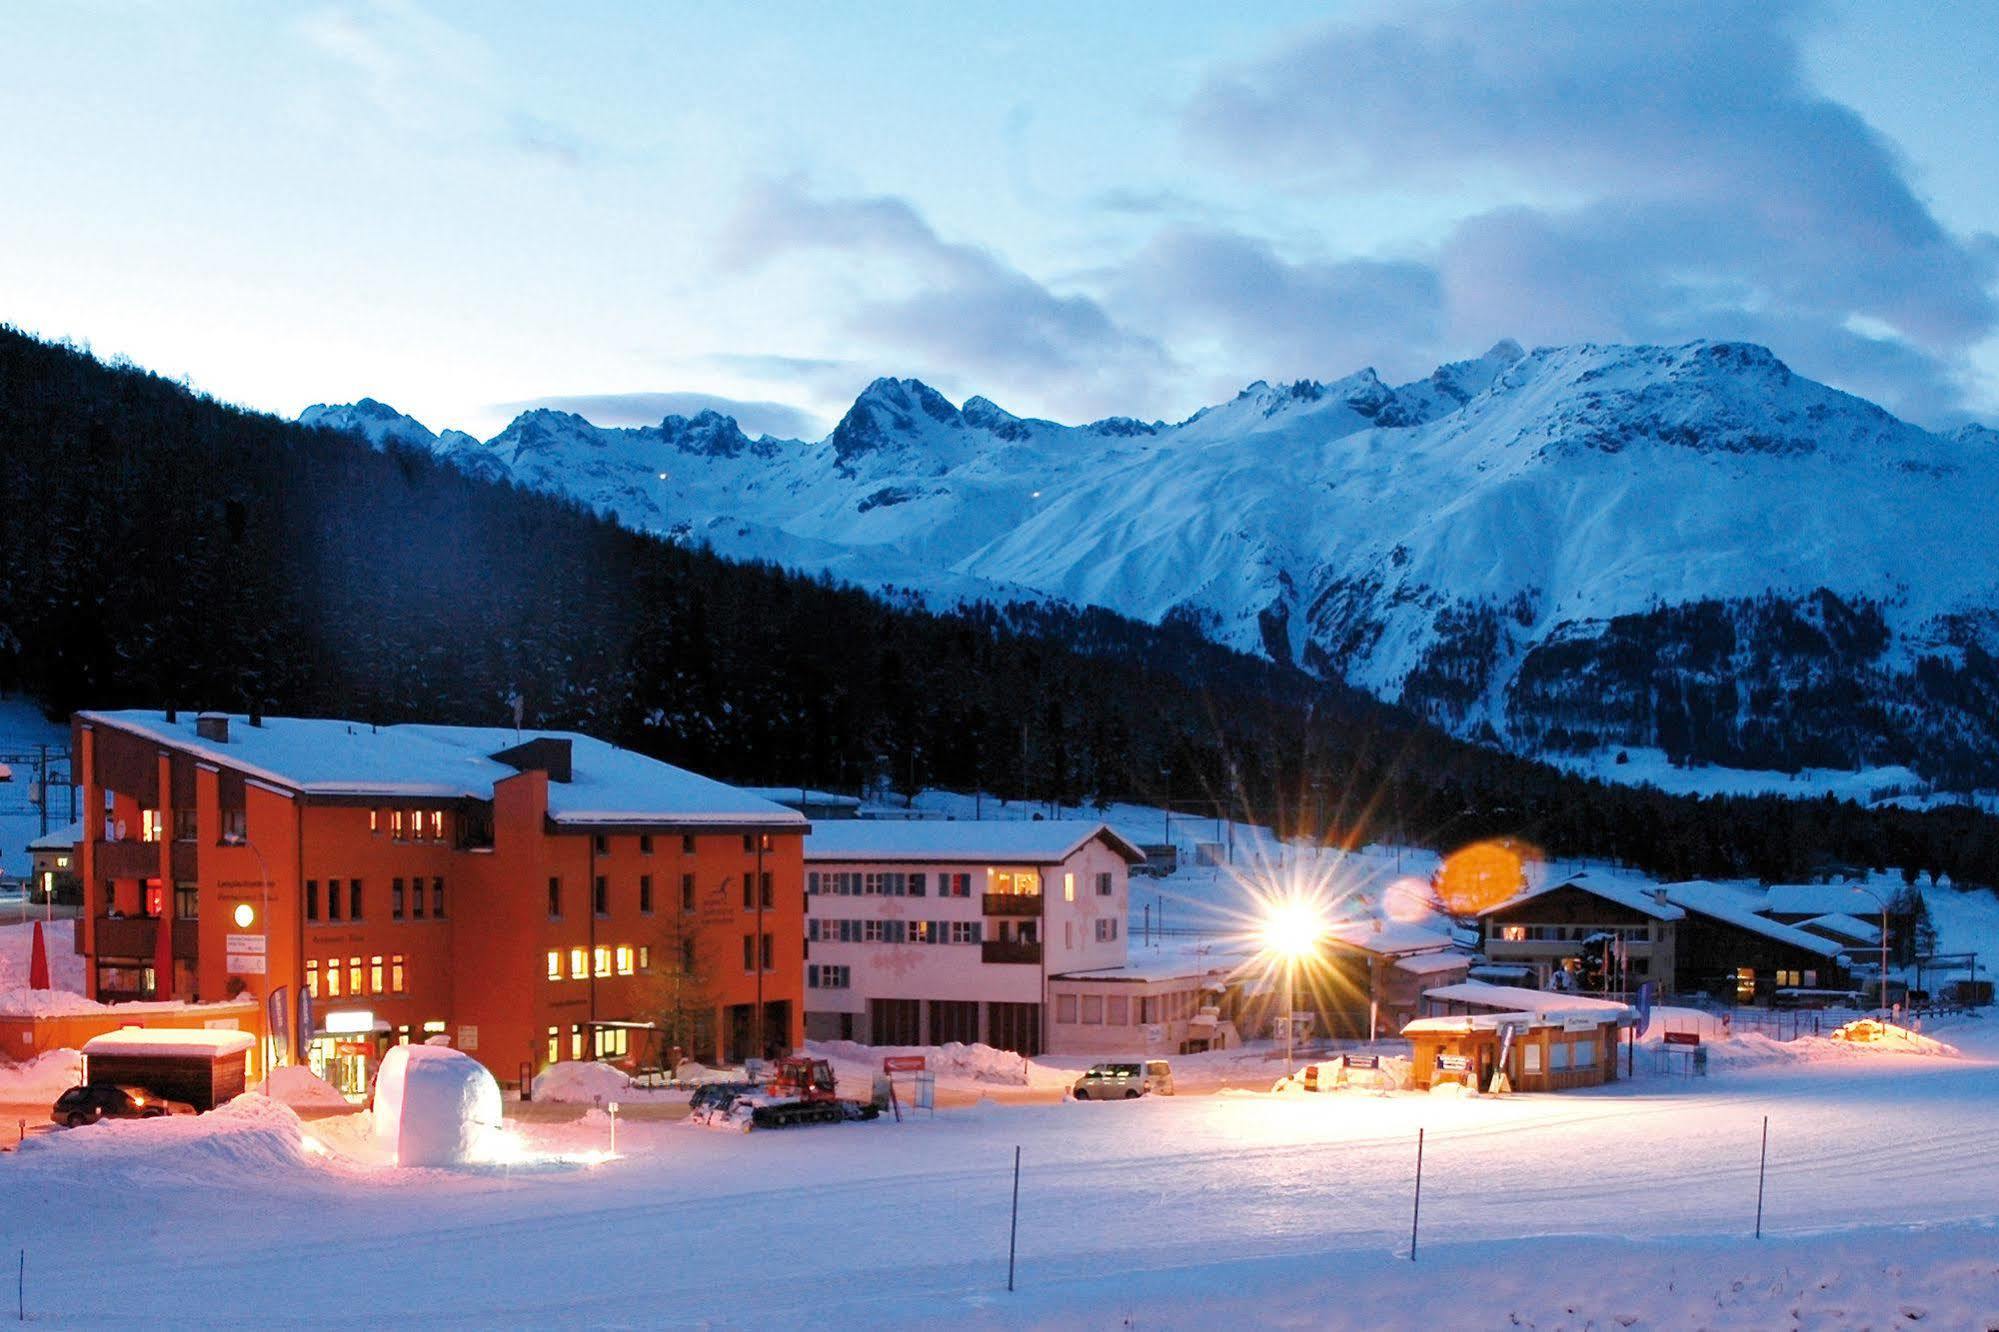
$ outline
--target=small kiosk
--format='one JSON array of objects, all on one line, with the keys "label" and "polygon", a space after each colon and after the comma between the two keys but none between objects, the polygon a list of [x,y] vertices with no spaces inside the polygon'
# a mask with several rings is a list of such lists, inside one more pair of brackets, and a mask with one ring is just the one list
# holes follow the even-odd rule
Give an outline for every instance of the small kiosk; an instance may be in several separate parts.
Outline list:
[{"label": "small kiosk", "polygon": [[244,1092],[247,1078],[247,1059],[257,1039],[247,1031],[221,1029],[156,1029],[129,1027],[93,1037],[83,1045],[83,1082],[137,1086],[168,1099],[186,1102],[204,1112]]},{"label": "small kiosk", "polygon": [[1428,1015],[1407,1023],[1402,1032],[1412,1045],[1411,1085],[1425,1090],[1439,1083],[1457,1083],[1478,1091],[1491,1090],[1500,1071],[1513,1091],[1553,1091],[1597,1085],[1617,1079],[1617,1055],[1622,1029],[1635,1021],[1635,1011],[1623,1003],[1586,996],[1468,982],[1425,992],[1424,1000]]}]

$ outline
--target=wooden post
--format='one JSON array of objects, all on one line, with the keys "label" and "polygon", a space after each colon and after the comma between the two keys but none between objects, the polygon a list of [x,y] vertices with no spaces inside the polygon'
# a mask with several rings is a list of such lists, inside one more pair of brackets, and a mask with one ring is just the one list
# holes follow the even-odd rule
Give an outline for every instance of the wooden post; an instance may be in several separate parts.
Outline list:
[{"label": "wooden post", "polygon": [[1413,1263],[1416,1259],[1420,1211],[1421,1184],[1424,1140],[1425,1130],[1419,1126],[1418,1147],[1416,1165],[1414,1204],[1412,1212],[1412,1223],[1410,1253],[1410,1259]]},{"label": "wooden post", "polygon": [[1021,1149],[1017,1144],[1014,1166],[1012,1209],[1010,1225],[1008,1291],[1012,1292],[1015,1288],[1015,1270]]},{"label": "wooden post", "polygon": [[1763,1116],[1761,1156],[1759,1162],[1759,1173],[1755,1237],[1760,1239],[1764,1205],[1765,1177],[1767,1165],[1768,1115]]}]

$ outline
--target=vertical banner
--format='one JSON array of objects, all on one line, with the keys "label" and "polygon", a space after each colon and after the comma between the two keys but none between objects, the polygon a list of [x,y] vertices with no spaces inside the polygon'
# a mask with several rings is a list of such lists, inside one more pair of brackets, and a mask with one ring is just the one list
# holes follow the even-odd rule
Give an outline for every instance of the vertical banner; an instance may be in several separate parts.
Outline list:
[{"label": "vertical banner", "polygon": [[308,1063],[308,1047],[315,1033],[315,1021],[313,995],[302,987],[298,993],[297,1003],[298,1013],[296,1062],[303,1064]]},{"label": "vertical banner", "polygon": [[1654,983],[1649,980],[1640,985],[1637,996],[1637,1022],[1635,1038],[1642,1038],[1648,1030],[1651,1016]]},{"label": "vertical banner", "polygon": [[269,1027],[271,1057],[273,1063],[289,1062],[293,1046],[290,1033],[290,1015],[288,987],[278,986],[267,995],[267,1012]]}]

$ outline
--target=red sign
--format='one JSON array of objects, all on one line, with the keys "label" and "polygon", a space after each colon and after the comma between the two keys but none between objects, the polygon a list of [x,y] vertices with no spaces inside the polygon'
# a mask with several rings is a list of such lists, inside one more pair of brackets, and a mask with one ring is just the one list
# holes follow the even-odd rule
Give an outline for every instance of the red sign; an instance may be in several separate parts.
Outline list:
[{"label": "red sign", "polygon": [[1668,1031],[1663,1034],[1664,1043],[1671,1045],[1678,1045],[1697,1046],[1702,1042],[1699,1033],[1695,1032]]},{"label": "red sign", "polygon": [[365,1042],[342,1041],[335,1044],[336,1054],[344,1056],[369,1056],[372,1052],[371,1046]]},{"label": "red sign", "polygon": [[920,1072],[926,1069],[926,1056],[884,1056],[883,1061],[884,1073],[911,1072]]}]

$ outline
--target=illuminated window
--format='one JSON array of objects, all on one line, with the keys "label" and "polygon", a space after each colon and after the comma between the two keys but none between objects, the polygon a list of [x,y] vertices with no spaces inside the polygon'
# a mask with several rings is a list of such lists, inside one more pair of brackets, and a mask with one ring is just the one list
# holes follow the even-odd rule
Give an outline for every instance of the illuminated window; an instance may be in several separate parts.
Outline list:
[{"label": "illuminated window", "polygon": [[442,841],[444,837],[444,815],[442,810],[433,810],[430,815],[431,821],[431,835],[433,840]]},{"label": "illuminated window", "polygon": [[152,844],[163,839],[163,821],[160,811],[155,809],[142,810],[142,840]]},{"label": "illuminated window", "polygon": [[1527,941],[1527,927],[1520,925],[1507,925],[1502,927],[1501,937],[1505,941],[1518,942]]},{"label": "illuminated window", "polygon": [[606,977],[612,974],[611,953],[610,947],[605,945],[599,945],[594,948],[595,976]]},{"label": "illuminated window", "polygon": [[315,999],[320,997],[319,964],[317,959],[308,959],[305,964],[305,981],[307,993]]},{"label": "illuminated window", "polygon": [[348,990],[351,995],[360,995],[363,991],[363,969],[362,958],[358,956],[350,956],[348,967]]},{"label": "illuminated window", "polygon": [[1750,967],[1744,967],[1737,970],[1736,991],[1738,1001],[1747,1001],[1755,998],[1756,984],[1754,969]]},{"label": "illuminated window", "polygon": [[405,960],[404,955],[397,954],[392,956],[391,965],[391,990],[395,993],[404,993],[406,989],[405,972]]},{"label": "illuminated window", "polygon": [[427,1035],[444,1034],[446,1026],[443,1020],[429,1020],[423,1023],[423,1032]]},{"label": "illuminated window", "polygon": [[368,813],[369,823],[369,830],[371,834],[380,834],[380,811],[371,807]]},{"label": "illuminated window", "polygon": [[575,947],[570,950],[570,963],[569,974],[572,979],[579,979],[586,978],[588,974],[588,954],[586,949],[581,947]]},{"label": "illuminated window", "polygon": [[326,970],[326,980],[327,994],[329,998],[338,998],[342,996],[342,974],[338,959],[328,959]]},{"label": "illuminated window", "polygon": [[1064,901],[1069,902],[1075,901],[1075,875],[1071,873],[1064,873]]},{"label": "illuminated window", "polygon": [[641,973],[650,972],[650,953],[649,946],[641,945],[638,949],[638,968]]},{"label": "illuminated window", "polygon": [[376,994],[383,993],[384,973],[384,958],[380,955],[373,955],[370,960],[370,992]]},{"label": "illuminated window", "polygon": [[409,835],[412,840],[422,840],[424,825],[423,811],[412,808],[409,812]]},{"label": "illuminated window", "polygon": [[595,1054],[597,1058],[615,1058],[627,1055],[629,1047],[629,1030],[622,1028],[598,1028],[595,1033]]},{"label": "illuminated window", "polygon": [[547,1038],[548,1046],[548,1060],[551,1064],[559,1062],[561,1053],[559,1026],[549,1026]]},{"label": "illuminated window", "polygon": [[634,975],[634,954],[631,946],[621,945],[615,949],[615,968],[618,975]]},{"label": "illuminated window", "polygon": [[584,1038],[583,1029],[580,1024],[571,1024],[571,1041],[572,1059],[582,1059],[584,1055]]},{"label": "illuminated window", "polygon": [[404,836],[404,818],[402,809],[391,810],[390,819],[390,829],[392,838],[396,840],[402,840]]},{"label": "illuminated window", "polygon": [[560,980],[562,976],[562,956],[560,950],[548,950],[547,955],[547,976],[549,980]]}]

